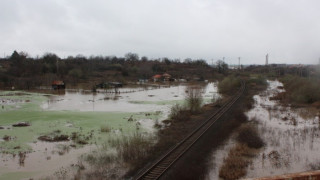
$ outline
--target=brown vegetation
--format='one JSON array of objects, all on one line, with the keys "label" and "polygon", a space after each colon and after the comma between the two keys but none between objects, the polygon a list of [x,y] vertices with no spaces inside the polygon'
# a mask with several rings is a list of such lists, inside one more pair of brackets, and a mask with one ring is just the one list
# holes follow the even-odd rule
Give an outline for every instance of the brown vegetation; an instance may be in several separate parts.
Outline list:
[{"label": "brown vegetation", "polygon": [[254,125],[247,125],[245,126],[244,126],[239,129],[239,133],[236,139],[237,139],[238,142],[246,145],[251,148],[260,148],[264,146],[264,142],[263,141],[260,137],[257,131],[253,126]]},{"label": "brown vegetation", "polygon": [[[137,132],[132,135],[128,136],[123,136],[120,138],[113,139],[108,142],[108,144],[103,145],[97,152],[91,153],[87,155],[82,158],[92,167],[86,171],[83,167],[83,175],[89,179],[120,179],[124,170],[132,167],[149,153],[154,141],[151,136],[146,136]],[[116,151],[108,151],[109,148],[114,148]]]},{"label": "brown vegetation", "polygon": [[[100,131],[103,132],[108,133],[112,130],[111,129],[109,126],[105,125],[103,126],[101,126]],[[128,121],[129,121],[129,120],[128,119]]]},{"label": "brown vegetation", "polygon": [[56,135],[52,137],[51,136],[43,135],[44,136],[40,136],[39,135],[38,140],[50,142],[56,142],[65,141],[69,141],[69,136],[67,135]]},{"label": "brown vegetation", "polygon": [[279,100],[279,101],[287,99],[286,98],[286,92],[281,92],[279,93],[274,96],[269,98],[271,100]]},{"label": "brown vegetation", "polygon": [[191,113],[191,112],[184,107],[178,104],[176,104],[171,107],[171,111],[169,117],[170,120],[177,121],[185,121],[189,120]]},{"label": "brown vegetation", "polygon": [[188,86],[186,91],[187,91],[186,99],[187,103],[187,106],[190,111],[194,114],[196,113],[200,113],[201,108],[203,100],[202,96],[203,90],[200,86]]},{"label": "brown vegetation", "polygon": [[229,76],[225,78],[220,82],[219,81],[218,87],[219,93],[229,95],[231,95],[237,91],[241,85],[241,83],[240,79],[232,75],[230,76]]},{"label": "brown vegetation", "polygon": [[246,175],[246,169],[250,163],[250,158],[254,156],[254,151],[247,146],[242,144],[238,144],[230,150],[227,156],[223,161],[223,164],[219,171],[219,177],[220,177],[226,180],[231,180],[238,179]]},{"label": "brown vegetation", "polygon": [[284,100],[290,103],[301,104],[312,104],[317,102],[320,101],[320,80],[316,78],[306,78],[295,76],[285,76],[280,79],[283,83],[286,91],[286,95]]},{"label": "brown vegetation", "polygon": [[32,125],[31,124],[27,122],[19,122],[12,125],[14,127],[24,127]]},{"label": "brown vegetation", "polygon": [[237,145],[232,148],[229,152],[226,158],[224,159],[223,164],[220,168],[219,173],[219,177],[220,177],[226,180],[237,179],[238,179],[246,175],[247,170],[246,170],[251,161],[251,158],[255,156],[255,149],[261,148],[264,144],[254,126],[249,124],[246,124],[240,128],[238,134],[236,138],[237,142]]}]

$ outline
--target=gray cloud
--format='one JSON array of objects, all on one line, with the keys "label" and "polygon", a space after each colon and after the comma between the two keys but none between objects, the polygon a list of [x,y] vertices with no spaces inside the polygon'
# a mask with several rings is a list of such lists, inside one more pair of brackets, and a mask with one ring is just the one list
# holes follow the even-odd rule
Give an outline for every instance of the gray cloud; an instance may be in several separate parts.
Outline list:
[{"label": "gray cloud", "polygon": [[9,55],[13,50],[26,51],[33,56],[42,54],[46,52],[53,52],[62,57],[70,55],[82,54],[87,56],[92,55],[113,55],[122,56],[128,52],[133,52],[153,58],[159,57],[182,58],[204,58],[211,61],[226,57],[227,63],[237,63],[237,57],[241,57],[243,63],[263,64],[266,52],[270,54],[270,62],[281,63],[317,63],[320,56],[320,25],[318,21],[320,13],[317,8],[320,7],[320,1],[315,0],[190,0],[84,0],[0,0],[0,10],[0,50]]}]

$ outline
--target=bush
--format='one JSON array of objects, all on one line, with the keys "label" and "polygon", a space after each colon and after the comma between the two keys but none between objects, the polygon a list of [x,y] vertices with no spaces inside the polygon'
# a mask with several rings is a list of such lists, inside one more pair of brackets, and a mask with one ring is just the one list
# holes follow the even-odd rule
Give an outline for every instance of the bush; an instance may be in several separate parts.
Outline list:
[{"label": "bush", "polygon": [[200,87],[188,86],[187,89],[186,99],[188,108],[191,112],[192,113],[199,113],[201,109],[202,101],[203,103],[202,93],[202,89]]},{"label": "bush", "polygon": [[223,164],[220,169],[219,172],[219,177],[224,178],[222,179],[229,180],[238,179],[246,175],[246,169],[250,162],[247,157],[253,157],[253,155],[252,150],[245,145],[241,144],[238,144],[230,150],[227,157],[223,160]]},{"label": "bush", "polygon": [[151,152],[151,148],[153,144],[153,140],[152,136],[147,136],[137,132],[132,135],[127,136],[123,136],[109,140],[109,142],[104,144],[98,149],[89,154],[83,155],[82,158],[84,160],[91,166],[84,174],[87,179],[122,179],[121,176],[123,176],[127,169],[135,165],[135,163],[138,163],[140,159],[144,158],[147,154]]},{"label": "bush", "polygon": [[280,79],[280,81],[282,81],[286,90],[287,94],[288,100],[293,103],[302,103],[311,104],[315,102],[320,101],[320,83],[318,79],[311,79],[294,76],[286,76]]},{"label": "bush", "polygon": [[107,133],[111,131],[111,128],[109,126],[105,125],[103,126],[101,126],[100,131],[103,132]]},{"label": "bush", "polygon": [[249,79],[248,82],[249,83],[257,85],[261,85],[266,86],[267,85],[267,81],[265,77],[260,75],[256,77],[254,77]]},{"label": "bush", "polygon": [[190,116],[191,113],[185,108],[178,104],[176,104],[171,107],[171,111],[169,117],[172,120],[182,121],[183,120],[188,120]]},{"label": "bush", "polygon": [[241,128],[237,137],[237,141],[241,143],[246,144],[248,147],[253,148],[260,148],[264,146],[264,142],[263,141],[260,137],[258,133],[254,127],[250,125],[247,125]]},{"label": "bush", "polygon": [[117,141],[113,143],[117,149],[118,155],[124,162],[133,162],[136,160],[146,156],[152,145],[152,139],[139,133],[135,133],[131,136],[124,136],[120,139],[116,140]]},{"label": "bush", "polygon": [[229,76],[225,78],[220,82],[219,81],[218,88],[219,93],[223,94],[227,94],[230,95],[237,91],[241,85],[241,83],[239,79],[234,76]]}]

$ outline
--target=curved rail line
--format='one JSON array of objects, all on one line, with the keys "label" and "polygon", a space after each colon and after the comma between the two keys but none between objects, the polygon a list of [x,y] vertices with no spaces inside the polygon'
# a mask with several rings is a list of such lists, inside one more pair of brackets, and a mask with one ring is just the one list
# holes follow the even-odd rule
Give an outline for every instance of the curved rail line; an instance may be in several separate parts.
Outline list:
[{"label": "curved rail line", "polygon": [[139,180],[150,180],[159,179],[170,167],[172,165],[195,143],[223,114],[229,110],[232,106],[240,97],[243,93],[245,89],[245,83],[241,81],[241,87],[234,96],[227,101],[224,105],[209,118],[192,132],[176,145],[172,148],[165,154],[161,157],[153,164],[147,169],[141,173],[140,174],[137,178],[134,179]]}]

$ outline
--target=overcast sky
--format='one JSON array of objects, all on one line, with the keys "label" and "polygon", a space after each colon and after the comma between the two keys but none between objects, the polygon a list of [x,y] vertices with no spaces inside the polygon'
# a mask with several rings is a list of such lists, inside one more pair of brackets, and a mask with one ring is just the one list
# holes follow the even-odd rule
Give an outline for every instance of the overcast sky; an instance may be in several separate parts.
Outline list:
[{"label": "overcast sky", "polygon": [[166,57],[184,59],[188,57],[195,59],[204,58],[209,62],[224,58],[227,63],[237,63],[240,55],[242,64],[265,64],[265,54],[269,53],[269,63],[318,63],[320,55],[320,0],[315,0],[0,0],[0,54],[9,55],[15,50],[28,52],[31,56],[42,55],[47,52],[55,53],[62,58],[70,55],[74,56],[80,54],[87,56],[94,55],[112,55],[121,56],[130,51],[151,58]]}]

